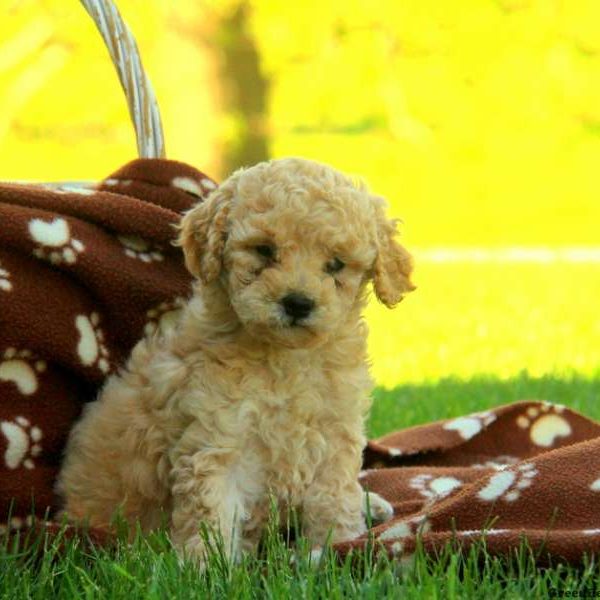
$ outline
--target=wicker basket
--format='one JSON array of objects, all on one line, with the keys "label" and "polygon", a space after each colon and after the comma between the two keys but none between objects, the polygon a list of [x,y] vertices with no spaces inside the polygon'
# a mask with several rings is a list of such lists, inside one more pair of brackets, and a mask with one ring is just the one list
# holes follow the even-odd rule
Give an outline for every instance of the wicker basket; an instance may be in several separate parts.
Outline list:
[{"label": "wicker basket", "polygon": [[139,158],[165,158],[165,153],[162,126],[158,107],[152,87],[144,71],[136,42],[131,32],[124,22],[118,10],[111,0],[79,0],[94,21],[103,38],[118,73],[121,84],[126,95],[130,114],[136,133]]},{"label": "wicker basket", "polygon": [[[165,150],[162,125],[158,106],[152,86],[143,68],[136,41],[116,7],[111,0],[79,0],[94,21],[104,41],[117,72],[127,100],[130,115],[136,136],[139,158],[165,158]],[[87,188],[95,186],[97,182],[81,181],[44,182],[45,187],[53,189],[68,188]]]}]

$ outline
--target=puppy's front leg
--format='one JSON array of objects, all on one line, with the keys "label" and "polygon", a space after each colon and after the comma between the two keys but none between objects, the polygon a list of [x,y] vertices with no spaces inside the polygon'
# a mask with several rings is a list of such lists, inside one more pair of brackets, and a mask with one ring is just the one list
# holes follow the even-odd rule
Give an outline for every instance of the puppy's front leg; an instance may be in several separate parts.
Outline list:
[{"label": "puppy's front leg", "polygon": [[302,511],[302,523],[304,535],[309,539],[312,544],[322,545],[330,534],[332,543],[356,538],[366,531],[366,527],[363,512],[363,491],[357,480],[358,469],[353,467],[354,463],[359,464],[360,457],[344,457],[339,455],[327,461],[320,470],[315,480],[307,490]]},{"label": "puppy's front leg", "polygon": [[[206,540],[213,544],[222,542],[226,557],[235,559],[239,553],[239,537],[241,520],[245,512],[243,501],[238,491],[232,483],[231,471],[236,459],[234,450],[213,449],[180,454],[174,461],[171,474],[173,506],[171,521],[171,536],[176,546],[185,557],[191,558],[203,566],[206,561],[207,553]],[[201,529],[203,523],[208,529],[208,541]]]}]

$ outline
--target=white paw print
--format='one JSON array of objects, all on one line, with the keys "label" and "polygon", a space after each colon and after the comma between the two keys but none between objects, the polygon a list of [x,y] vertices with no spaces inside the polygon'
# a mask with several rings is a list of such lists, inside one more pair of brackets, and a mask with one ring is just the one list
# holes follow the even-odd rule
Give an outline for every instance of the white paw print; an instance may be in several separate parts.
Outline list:
[{"label": "white paw print", "polygon": [[408,538],[427,533],[431,530],[431,525],[426,516],[422,515],[413,518],[395,523],[379,535],[380,540],[399,539]]},{"label": "white paw print", "polygon": [[430,474],[421,474],[412,478],[409,483],[410,487],[418,491],[424,497],[432,500],[446,497],[454,490],[462,485],[462,482],[454,477],[446,476],[435,477]]},{"label": "white paw print", "polygon": [[144,333],[147,335],[153,335],[158,329],[163,335],[166,331],[174,326],[180,313],[182,308],[185,304],[185,299],[177,296],[174,300],[162,303],[155,307],[148,310],[146,314],[149,320],[144,327]]},{"label": "white paw print", "polygon": [[522,491],[530,486],[538,472],[534,465],[530,463],[523,463],[509,470],[510,469],[503,469],[491,476],[486,486],[478,492],[478,496],[481,500],[488,501],[494,501],[501,498],[509,503],[518,499]]},{"label": "white paw print", "polygon": [[32,352],[28,350],[23,350],[19,351],[14,348],[7,348],[3,353],[0,359],[0,381],[11,382],[15,384],[21,394],[26,395],[33,395],[37,390],[39,386],[38,375],[46,370],[47,366],[46,361],[35,358]]},{"label": "white paw print", "polygon": [[531,440],[535,445],[547,448],[553,446],[557,438],[568,437],[572,432],[570,424],[564,417],[559,415],[564,411],[564,406],[543,402],[537,407],[533,406],[529,407],[525,413],[517,417],[516,422],[519,427],[523,429],[529,429],[529,435]]},{"label": "white paw print", "polygon": [[397,457],[402,455],[403,454],[403,450],[399,448],[395,447],[392,447],[388,448],[388,454],[393,457]]},{"label": "white paw print", "polygon": [[10,280],[11,274],[5,269],[0,266],[0,291],[8,292],[12,290],[12,284]]},{"label": "white paw print", "polygon": [[16,516],[12,517],[8,522],[0,525],[0,535],[4,534],[8,531],[16,531],[21,530],[24,526],[31,527],[34,523],[35,520],[33,516],[31,514],[25,518],[20,517]]},{"label": "white paw print", "polygon": [[40,428],[36,426],[32,426],[28,419],[19,415],[12,421],[0,421],[0,430],[7,441],[7,445],[4,456],[5,466],[12,470],[16,469],[22,466],[30,470],[35,467],[33,457],[37,457],[43,449],[39,443],[42,438],[42,432]]},{"label": "white paw print", "polygon": [[89,187],[85,184],[67,183],[61,184],[39,184],[42,188],[53,192],[57,194],[73,194],[71,193],[88,196],[92,195],[97,191],[93,188]]},{"label": "white paw print", "polygon": [[164,255],[160,246],[153,245],[139,236],[135,235],[118,235],[117,238],[124,247],[124,252],[128,257],[143,261],[148,263],[156,261],[164,261]]},{"label": "white paw print", "polygon": [[64,184],[55,190],[59,193],[73,193],[86,196],[93,195],[96,191],[95,189],[81,185],[69,184]]},{"label": "white paw print", "polygon": [[108,359],[109,353],[104,343],[104,333],[99,327],[100,317],[98,313],[94,312],[89,315],[78,315],[75,320],[75,325],[79,333],[79,339],[77,347],[77,353],[81,361],[84,366],[95,366],[100,369],[103,373],[108,373],[110,367]]},{"label": "white paw print", "polygon": [[101,182],[101,185],[106,186],[113,187],[119,185],[125,185],[125,186],[129,185],[133,182],[132,181],[128,179],[107,178]]},{"label": "white paw print", "polygon": [[195,196],[202,198],[208,193],[216,188],[217,186],[213,181],[207,178],[203,178],[198,182],[190,177],[181,176],[173,178],[171,182],[171,186],[178,188]]},{"label": "white paw print", "polygon": [[33,250],[33,255],[40,259],[48,260],[53,264],[59,264],[63,263],[72,264],[76,262],[78,256],[85,248],[82,242],[78,239],[72,238],[68,222],[64,219],[60,218],[55,218],[50,222],[39,219],[34,219],[29,222],[29,232],[33,240],[40,245]]},{"label": "white paw print", "polygon": [[496,420],[496,415],[491,411],[485,411],[457,418],[446,423],[443,427],[446,430],[455,430],[465,441],[470,439],[482,431],[482,430]]},{"label": "white paw print", "polygon": [[483,463],[476,463],[471,465],[472,468],[483,469],[488,468],[492,468],[498,470],[504,470],[507,466],[514,465],[522,460],[517,457],[509,455],[501,455],[494,458]]}]

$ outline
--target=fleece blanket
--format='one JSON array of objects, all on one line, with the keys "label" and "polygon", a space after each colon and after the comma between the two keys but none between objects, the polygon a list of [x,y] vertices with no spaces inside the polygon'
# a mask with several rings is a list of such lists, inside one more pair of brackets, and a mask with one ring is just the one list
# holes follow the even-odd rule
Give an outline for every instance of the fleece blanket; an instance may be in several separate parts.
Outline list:
[{"label": "fleece blanket", "polygon": [[86,401],[93,400],[105,377],[123,362],[131,348],[146,333],[150,333],[170,320],[189,294],[190,277],[183,264],[180,250],[171,245],[180,215],[217,185],[206,175],[180,162],[136,159],[94,187],[0,184],[0,521],[10,512],[8,527],[16,530],[26,525],[26,516],[58,508],[53,488],[69,429]]},{"label": "fleece blanket", "polygon": [[341,555],[372,542],[375,552],[382,551],[401,562],[411,561],[418,542],[425,551],[437,551],[450,542],[466,549],[475,542],[484,544],[489,554],[506,555],[519,548],[526,539],[539,565],[545,565],[563,561],[575,564],[600,551],[600,424],[558,404],[531,401],[516,403],[477,413],[399,431],[369,442],[360,479],[365,488],[378,493],[392,503],[395,513],[393,519],[372,529],[362,538],[336,546]]},{"label": "fleece blanket", "polygon": [[[123,363],[134,344],[145,334],[154,332],[174,318],[190,291],[190,278],[184,267],[180,250],[171,245],[180,214],[217,186],[211,178],[185,164],[163,160],[134,160],[95,187],[0,184],[0,530],[26,531],[34,515],[41,519],[59,507],[53,488],[67,436],[84,403],[93,399],[106,376]],[[404,430],[368,443],[360,479],[364,487],[383,496],[394,506],[395,514],[391,521],[374,527],[362,538],[335,546],[341,556],[370,544],[400,561],[411,560],[418,542],[431,552],[452,541],[465,547],[483,538],[489,553],[505,555],[527,538],[541,564],[550,560],[582,561],[584,555],[600,551],[600,425],[564,407],[544,402],[524,402]]]}]

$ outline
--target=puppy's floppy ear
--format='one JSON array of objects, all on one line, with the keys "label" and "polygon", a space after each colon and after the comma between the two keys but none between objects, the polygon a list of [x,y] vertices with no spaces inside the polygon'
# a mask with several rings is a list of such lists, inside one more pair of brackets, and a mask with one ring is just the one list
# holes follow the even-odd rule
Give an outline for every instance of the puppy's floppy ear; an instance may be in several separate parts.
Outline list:
[{"label": "puppy's floppy ear", "polygon": [[416,289],[410,280],[410,276],[413,268],[412,258],[408,251],[394,239],[397,234],[396,221],[388,219],[385,215],[383,201],[380,198],[376,210],[376,223],[377,253],[373,269],[373,284],[375,293],[378,299],[388,307],[391,308],[402,300],[404,294]]},{"label": "puppy's floppy ear", "polygon": [[222,267],[222,256],[227,234],[227,222],[235,187],[234,182],[230,179],[217,189],[204,201],[196,205],[184,215],[179,226],[180,233],[176,244],[183,248],[186,266],[188,270],[205,284],[212,282],[218,277]]}]

